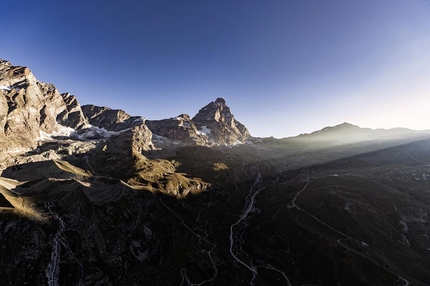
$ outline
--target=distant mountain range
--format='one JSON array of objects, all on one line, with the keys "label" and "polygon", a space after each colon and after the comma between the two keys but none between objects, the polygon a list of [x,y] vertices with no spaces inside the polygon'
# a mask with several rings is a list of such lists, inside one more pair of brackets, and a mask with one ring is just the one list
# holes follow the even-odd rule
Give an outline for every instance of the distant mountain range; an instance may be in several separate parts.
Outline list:
[{"label": "distant mountain range", "polygon": [[39,82],[29,69],[0,59],[0,275],[2,285],[407,285],[430,285],[430,132],[404,129],[372,130],[345,123],[308,134],[282,139],[252,137],[246,127],[235,119],[224,99],[218,98],[198,111],[194,117],[184,114],[161,120],[150,120],[118,110],[91,105],[81,106],[74,95],[59,92],[52,84]]}]

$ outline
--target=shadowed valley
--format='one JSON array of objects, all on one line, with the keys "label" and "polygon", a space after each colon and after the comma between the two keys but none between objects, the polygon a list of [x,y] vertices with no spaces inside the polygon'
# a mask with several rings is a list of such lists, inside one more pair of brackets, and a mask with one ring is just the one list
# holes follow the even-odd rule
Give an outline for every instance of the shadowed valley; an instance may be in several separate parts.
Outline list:
[{"label": "shadowed valley", "polygon": [[3,59],[0,63],[0,148],[1,152],[0,203],[0,275],[4,285],[305,285],[430,285],[430,132],[402,129],[380,130],[365,129],[346,123],[295,137],[281,139],[252,137],[244,125],[235,119],[224,99],[219,98],[200,109],[194,117],[184,114],[164,120],[150,120],[118,110],[90,105],[81,106],[75,97],[68,93],[60,94],[54,85],[39,82],[28,68],[14,66]]}]

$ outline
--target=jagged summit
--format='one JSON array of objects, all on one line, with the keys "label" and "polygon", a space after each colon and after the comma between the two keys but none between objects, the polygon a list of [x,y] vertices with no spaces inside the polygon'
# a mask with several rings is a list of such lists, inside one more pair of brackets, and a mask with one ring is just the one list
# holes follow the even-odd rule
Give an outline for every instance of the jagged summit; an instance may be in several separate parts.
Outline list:
[{"label": "jagged summit", "polygon": [[215,101],[210,103],[204,107],[192,118],[199,130],[203,130],[213,140],[222,144],[230,145],[232,144],[245,142],[250,136],[249,132],[245,126],[235,119],[229,108],[226,104],[226,101],[222,98],[217,98]]},{"label": "jagged summit", "polygon": [[[40,160],[44,157],[54,159],[63,158],[60,153],[71,154],[75,152],[86,152],[95,147],[109,150],[106,154],[121,153],[125,150],[131,154],[135,152],[139,153],[188,145],[214,146],[244,143],[250,134],[244,125],[235,120],[223,98],[218,98],[203,108],[199,112],[193,119],[185,113],[169,119],[148,121],[144,118],[139,116],[131,116],[122,110],[118,110],[92,105],[81,106],[75,96],[67,92],[61,94],[53,84],[45,83],[38,81],[29,68],[22,66],[15,66],[8,61],[0,59],[0,151],[2,151],[0,165],[3,168],[15,163],[22,159],[13,159],[12,154],[23,154],[34,151],[37,156],[30,160]],[[60,146],[56,151],[50,150],[48,154],[44,154],[45,147],[52,143]]]},{"label": "jagged summit", "polygon": [[217,98],[216,101],[210,103],[201,109],[200,110],[192,119],[193,121],[198,122],[214,121],[219,122],[221,121],[226,122],[226,120],[230,120],[233,116],[230,111],[230,109],[226,104],[225,100],[222,98]]},{"label": "jagged summit", "polygon": [[[81,106],[75,96],[69,93],[60,94],[55,85],[38,81],[29,68],[21,66],[15,66],[8,61],[0,59],[0,150],[10,152],[24,152],[36,148],[43,140],[60,136],[67,138],[74,136],[82,140],[105,140],[113,135],[131,130],[135,139],[140,137],[140,143],[144,142],[142,150],[153,150],[152,140],[159,142],[170,141],[171,144],[161,144],[162,148],[169,148],[175,144],[214,146],[242,143],[249,137],[249,131],[241,124],[235,120],[223,98],[219,98],[204,107],[192,120],[189,115],[184,114],[168,119],[147,121],[141,116],[131,116],[122,110],[118,110],[92,105]],[[156,135],[152,138],[152,132]],[[137,132],[143,133],[138,136]]]},{"label": "jagged summit", "polygon": [[222,98],[217,98],[215,101],[216,104],[224,105],[225,106],[226,105],[226,101]]},{"label": "jagged summit", "polygon": [[157,138],[159,142],[165,142],[169,140],[176,144],[181,143],[197,145],[213,146],[220,145],[232,145],[244,142],[249,137],[249,133],[245,126],[235,119],[223,98],[218,98],[201,109],[196,116],[191,119],[188,114],[182,114],[176,117],[160,120],[147,120],[147,124],[151,131],[158,136]]},{"label": "jagged summit", "polygon": [[[184,114],[161,120],[149,120],[118,110],[91,105],[81,106],[71,93],[59,94],[54,85],[38,82],[29,69],[0,61],[0,273],[2,285],[182,285],[293,285],[406,285],[429,286],[430,204],[428,193],[430,181],[430,132],[422,133],[405,130],[371,130],[345,123],[293,138],[250,138],[247,129],[235,119],[224,99],[218,98],[201,109],[194,118]],[[223,146],[245,141],[250,142],[230,149]]]}]

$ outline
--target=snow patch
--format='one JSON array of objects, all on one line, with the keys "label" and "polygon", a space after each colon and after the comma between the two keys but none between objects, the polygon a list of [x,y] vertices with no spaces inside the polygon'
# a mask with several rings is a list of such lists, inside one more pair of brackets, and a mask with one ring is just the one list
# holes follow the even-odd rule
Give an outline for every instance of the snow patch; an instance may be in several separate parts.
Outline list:
[{"label": "snow patch", "polygon": [[211,134],[211,129],[207,128],[207,126],[201,126],[201,128],[196,132],[201,135],[205,135],[209,137]]},{"label": "snow patch", "polygon": [[111,131],[95,126],[90,125],[84,132],[79,134],[76,131],[72,134],[80,139],[84,140],[93,139],[107,139],[111,137],[112,136],[120,134],[129,130],[131,129],[129,128],[118,131]]},{"label": "snow patch", "polygon": [[57,131],[53,132],[53,136],[70,136],[74,131],[75,133],[75,129],[73,129],[73,128],[60,125],[58,125],[58,127]]},{"label": "snow patch", "polygon": [[164,144],[162,143],[177,145],[181,143],[179,141],[175,141],[166,137],[160,135],[154,134],[152,136],[152,142],[155,143],[160,144]]},{"label": "snow patch", "polygon": [[40,131],[38,141],[42,141],[51,140],[55,138],[53,137],[61,136],[70,137],[70,136],[74,131],[75,133],[75,129],[68,127],[63,126],[61,125],[57,125],[58,129],[50,134],[43,131]]},{"label": "snow patch", "polygon": [[159,135],[153,133],[152,137],[153,141],[164,142],[165,142],[172,141],[166,137]]},{"label": "snow patch", "polygon": [[52,139],[51,135],[43,131],[40,131],[39,134],[40,134],[38,139],[36,140],[39,141],[43,141],[50,140]]},{"label": "snow patch", "polygon": [[84,126],[86,128],[78,131],[72,128],[60,125],[56,125],[58,126],[57,130],[49,134],[43,131],[40,131],[40,135],[37,141],[43,141],[52,140],[59,136],[66,137],[74,137],[83,140],[94,140],[107,139],[114,135],[117,135],[129,130],[129,128],[124,130],[116,131],[110,131],[103,128],[98,127],[90,125]]},{"label": "snow patch", "polygon": [[8,86],[0,85],[0,89],[3,90],[10,91],[11,90],[10,86]]}]

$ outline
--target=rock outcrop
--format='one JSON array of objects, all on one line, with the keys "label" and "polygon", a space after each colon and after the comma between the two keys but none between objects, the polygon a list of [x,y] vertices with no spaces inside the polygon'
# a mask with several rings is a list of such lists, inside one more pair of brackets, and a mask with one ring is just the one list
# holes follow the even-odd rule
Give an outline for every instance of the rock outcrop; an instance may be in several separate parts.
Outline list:
[{"label": "rock outcrop", "polygon": [[173,118],[158,120],[147,120],[146,123],[153,133],[158,135],[169,139],[173,141],[180,142],[187,144],[198,145],[206,145],[210,144],[207,134],[199,131],[195,123],[193,122],[188,114],[182,114],[178,116]]},{"label": "rock outcrop", "polygon": [[132,117],[122,110],[117,110],[111,109],[107,107],[103,107],[92,105],[83,105],[82,108],[84,114],[88,120],[90,124],[108,130],[113,131],[117,131],[125,129],[130,127],[123,123],[129,123],[128,120]]},{"label": "rock outcrop", "polygon": [[116,145],[118,150],[122,150],[125,149],[131,152],[131,149],[136,152],[140,153],[146,151],[155,149],[152,143],[152,133],[146,124],[146,119],[137,116],[133,117],[122,110],[116,110],[105,107],[101,107],[92,105],[84,105],[82,108],[83,112],[90,124],[98,128],[108,130],[112,137],[108,142],[118,142],[112,145]]},{"label": "rock outcrop", "polygon": [[[224,100],[220,98],[201,109],[192,120],[187,114],[164,120],[145,121],[143,117],[133,117],[123,111],[94,106],[81,107],[75,97],[67,93],[60,95],[53,85],[38,82],[29,69],[0,61],[0,151],[0,223],[0,269],[1,285],[313,285],[409,285],[428,286],[430,263],[429,185],[430,181],[430,132],[414,132],[406,130],[370,130],[347,124],[343,124],[293,138],[250,138],[248,130],[234,118]],[[232,148],[223,146],[246,142]]]},{"label": "rock outcrop", "polygon": [[0,60],[0,152],[11,151],[18,152],[27,150],[37,146],[37,141],[46,134],[63,135],[61,134],[69,133],[75,129],[86,125],[87,121],[80,110],[79,104],[75,98],[69,94],[61,95],[53,84],[39,82],[28,68],[19,66],[14,66],[8,61]]},{"label": "rock outcrop", "polygon": [[192,119],[200,131],[206,133],[212,141],[219,145],[231,145],[239,143],[244,143],[246,139],[250,137],[250,133],[245,126],[235,119],[228,106],[223,98],[217,98],[215,102],[211,102],[200,110]]},{"label": "rock outcrop", "polygon": [[250,137],[249,132],[246,127],[235,119],[224,99],[219,98],[214,102],[210,103],[201,109],[191,120],[188,114],[182,114],[176,117],[162,120],[148,120],[147,124],[151,131],[162,138],[157,137],[158,143],[168,143],[165,138],[176,144],[180,143],[185,144],[210,146],[227,145],[233,145],[243,143]]}]

